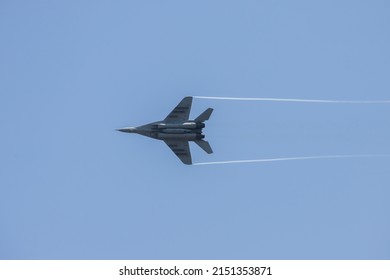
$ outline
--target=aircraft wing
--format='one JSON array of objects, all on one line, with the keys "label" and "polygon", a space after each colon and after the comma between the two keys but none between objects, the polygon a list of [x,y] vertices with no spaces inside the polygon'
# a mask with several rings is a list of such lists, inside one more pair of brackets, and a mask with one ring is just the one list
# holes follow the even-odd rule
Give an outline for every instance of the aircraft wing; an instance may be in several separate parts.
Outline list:
[{"label": "aircraft wing", "polygon": [[189,118],[192,102],[192,97],[186,97],[182,99],[182,100],[168,115],[164,120],[166,122],[177,122],[189,120]]},{"label": "aircraft wing", "polygon": [[189,146],[189,142],[184,140],[164,140],[164,141],[168,146],[184,164],[191,165],[192,163],[191,153],[190,150]]}]

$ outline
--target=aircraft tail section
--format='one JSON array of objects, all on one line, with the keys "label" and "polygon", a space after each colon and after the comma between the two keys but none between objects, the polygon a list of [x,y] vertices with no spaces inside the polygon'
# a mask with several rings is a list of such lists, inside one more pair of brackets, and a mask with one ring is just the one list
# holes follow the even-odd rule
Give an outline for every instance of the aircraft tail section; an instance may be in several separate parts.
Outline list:
[{"label": "aircraft tail section", "polygon": [[194,120],[196,122],[202,122],[207,121],[210,117],[213,111],[213,109],[211,108],[209,108],[207,109]]},{"label": "aircraft tail section", "polygon": [[207,141],[203,140],[197,140],[195,141],[194,141],[198,146],[202,148],[205,152],[209,154],[213,153],[212,149],[210,145]]}]

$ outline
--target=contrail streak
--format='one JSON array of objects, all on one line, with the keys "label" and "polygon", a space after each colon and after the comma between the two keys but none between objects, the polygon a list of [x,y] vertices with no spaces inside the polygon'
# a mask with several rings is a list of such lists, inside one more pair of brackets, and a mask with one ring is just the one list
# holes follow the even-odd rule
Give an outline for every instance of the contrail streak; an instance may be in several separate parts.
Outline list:
[{"label": "contrail streak", "polygon": [[223,97],[203,96],[193,96],[193,98],[203,99],[226,100],[249,101],[261,101],[284,102],[289,102],[312,103],[319,103],[352,104],[389,104],[390,100],[337,100],[315,99],[299,99],[277,98],[254,98],[248,97],[250,98],[228,97]]},{"label": "contrail streak", "polygon": [[333,155],[315,156],[295,157],[273,158],[263,159],[241,160],[225,161],[213,162],[209,162],[195,163],[192,165],[209,165],[224,164],[245,163],[266,162],[286,161],[301,160],[306,160],[327,159],[332,159],[353,158],[381,158],[390,157],[390,154],[363,154],[361,155]]}]

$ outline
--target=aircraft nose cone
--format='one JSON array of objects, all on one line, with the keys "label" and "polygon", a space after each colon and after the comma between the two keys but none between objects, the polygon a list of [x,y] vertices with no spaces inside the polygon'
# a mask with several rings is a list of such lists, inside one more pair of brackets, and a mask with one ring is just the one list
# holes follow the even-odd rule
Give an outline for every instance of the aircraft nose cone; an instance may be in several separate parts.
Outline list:
[{"label": "aircraft nose cone", "polygon": [[117,129],[117,131],[129,133],[132,133],[136,131],[136,128],[134,127],[127,127],[123,128]]}]

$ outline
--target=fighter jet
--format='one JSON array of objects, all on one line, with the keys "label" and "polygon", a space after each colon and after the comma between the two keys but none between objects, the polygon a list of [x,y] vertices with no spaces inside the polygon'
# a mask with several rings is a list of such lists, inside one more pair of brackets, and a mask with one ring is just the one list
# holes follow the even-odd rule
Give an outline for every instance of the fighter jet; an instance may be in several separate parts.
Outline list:
[{"label": "fighter jet", "polygon": [[163,140],[168,146],[184,164],[191,165],[192,161],[189,145],[189,141],[193,141],[203,149],[206,153],[210,154],[213,152],[208,142],[202,139],[206,136],[202,132],[202,130],[205,126],[204,122],[208,120],[213,111],[212,107],[207,109],[196,118],[193,120],[189,120],[189,118],[192,102],[192,97],[185,97],[168,115],[164,120],[154,122],[144,125],[136,127],[126,127],[117,130],[121,132],[135,133],[156,139]]}]

